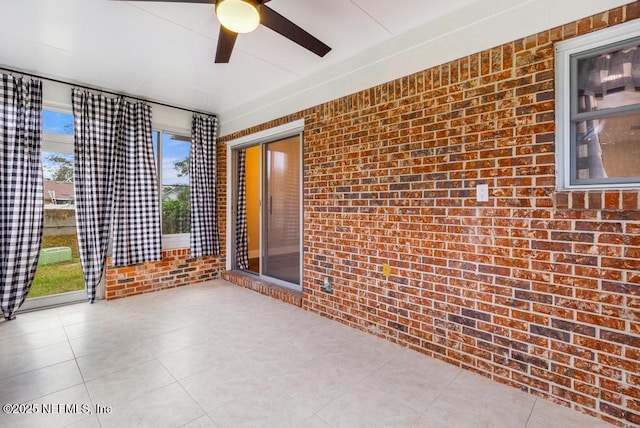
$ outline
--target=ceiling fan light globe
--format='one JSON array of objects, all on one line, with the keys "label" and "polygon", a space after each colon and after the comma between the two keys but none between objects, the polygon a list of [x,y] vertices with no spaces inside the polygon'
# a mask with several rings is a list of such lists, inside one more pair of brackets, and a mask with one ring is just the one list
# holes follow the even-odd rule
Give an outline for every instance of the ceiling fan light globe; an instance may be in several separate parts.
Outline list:
[{"label": "ceiling fan light globe", "polygon": [[246,33],[254,31],[258,26],[260,22],[260,15],[255,5],[243,0],[223,0],[216,3],[216,14],[221,25],[231,31],[238,33]]}]

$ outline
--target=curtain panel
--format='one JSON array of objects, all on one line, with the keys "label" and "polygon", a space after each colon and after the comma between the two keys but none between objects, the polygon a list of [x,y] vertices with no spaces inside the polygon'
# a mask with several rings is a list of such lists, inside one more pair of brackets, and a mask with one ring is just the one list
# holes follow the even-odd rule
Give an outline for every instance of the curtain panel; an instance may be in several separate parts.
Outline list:
[{"label": "curtain panel", "polygon": [[0,74],[0,249],[0,305],[5,319],[10,320],[15,318],[15,313],[25,300],[34,278],[42,239],[44,206],[42,176],[41,147],[42,81],[33,80]]},{"label": "curtain panel", "polygon": [[162,259],[161,246],[161,227],[158,185],[152,139],[152,123],[151,108],[148,104],[122,102],[122,122],[118,127],[115,183],[113,227],[113,266],[124,266]]},{"label": "curtain panel", "polygon": [[115,165],[115,146],[114,141],[116,132],[115,119],[118,115],[121,107],[116,99],[110,99],[78,89],[72,89],[72,104],[74,119],[74,146],[75,168],[74,173],[76,208],[76,218],[79,252],[89,302],[94,302],[96,289],[103,275],[108,246],[111,223]]},{"label": "curtain panel", "polygon": [[[586,113],[598,110],[598,105],[604,98],[624,91],[633,92],[640,91],[640,46],[632,46],[626,48],[577,60],[577,113]],[[604,165],[599,135],[602,127],[601,119],[590,119],[575,123],[576,147],[576,178],[583,179],[608,178]]]},{"label": "curtain panel", "polygon": [[236,261],[238,269],[249,269],[248,242],[248,230],[247,219],[246,196],[246,150],[243,149],[238,151],[238,162],[237,199],[235,235],[236,233]]},{"label": "curtain panel", "polygon": [[607,95],[621,91],[636,91],[640,90],[640,46],[633,46],[631,47],[587,58],[578,60],[578,87],[579,95],[590,95],[598,98],[602,98]]},{"label": "curtain panel", "polygon": [[217,157],[216,149],[217,118],[199,115],[194,115],[192,122],[192,138],[189,173],[191,213],[190,245],[191,249],[191,255],[195,257],[220,254],[219,230],[218,226],[216,193],[217,175],[216,161]]},{"label": "curtain panel", "polygon": [[103,277],[110,236],[113,236],[113,262],[115,266],[120,266],[161,259],[161,243],[160,216],[155,165],[153,155],[150,106],[143,104],[133,104],[121,98],[109,98],[80,89],[72,89],[72,100],[74,119],[74,140],[77,219],[79,252],[89,301],[94,302],[97,286]]},{"label": "curtain panel", "polygon": [[[576,168],[577,178],[586,179],[607,178],[602,155],[602,151],[600,143],[599,132],[600,125],[598,119],[592,119],[576,123]],[[578,97],[578,104],[583,112],[589,112],[594,110],[597,104],[594,96],[583,94]]]}]

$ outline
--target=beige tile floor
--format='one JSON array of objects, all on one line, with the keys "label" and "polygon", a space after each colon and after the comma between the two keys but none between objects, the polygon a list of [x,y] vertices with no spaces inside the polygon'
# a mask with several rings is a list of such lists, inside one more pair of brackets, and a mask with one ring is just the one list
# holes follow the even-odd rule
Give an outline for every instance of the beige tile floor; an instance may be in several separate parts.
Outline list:
[{"label": "beige tile floor", "polygon": [[[24,404],[10,409],[35,412],[21,415],[0,412],[0,426],[5,427],[270,427],[430,427],[583,428],[608,426],[600,421],[492,381],[278,301],[220,280],[106,303],[74,305],[18,315],[16,321],[0,322],[0,403]],[[106,413],[95,414],[97,405]]]}]

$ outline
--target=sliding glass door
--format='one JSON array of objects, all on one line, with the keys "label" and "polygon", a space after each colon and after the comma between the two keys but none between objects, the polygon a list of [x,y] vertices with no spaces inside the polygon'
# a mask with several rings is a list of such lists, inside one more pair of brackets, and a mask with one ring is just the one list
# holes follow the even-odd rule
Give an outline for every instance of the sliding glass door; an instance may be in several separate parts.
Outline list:
[{"label": "sliding glass door", "polygon": [[296,284],[300,284],[300,185],[301,181],[300,166],[300,150],[299,137],[297,136],[264,145],[266,181],[264,188],[266,204],[263,204],[263,221],[264,239],[262,261],[263,259],[263,273],[270,277]]},{"label": "sliding glass door", "polygon": [[252,273],[276,283],[290,287],[299,289],[301,282],[301,192],[302,186],[301,135],[295,135],[290,137],[262,143],[236,150],[236,207],[236,268]]},{"label": "sliding glass door", "polygon": [[72,113],[44,110],[42,117],[42,153],[44,218],[42,244],[34,280],[21,311],[87,300],[83,273],[79,257],[76,224],[75,189],[74,184],[73,119]]}]

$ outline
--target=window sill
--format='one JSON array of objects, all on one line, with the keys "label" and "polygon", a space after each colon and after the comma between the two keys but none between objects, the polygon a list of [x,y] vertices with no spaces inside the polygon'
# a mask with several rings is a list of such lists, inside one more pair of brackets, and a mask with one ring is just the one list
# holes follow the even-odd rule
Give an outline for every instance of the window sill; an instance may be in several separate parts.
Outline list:
[{"label": "window sill", "polygon": [[162,250],[171,250],[185,248],[190,248],[190,233],[184,234],[162,235]]}]

